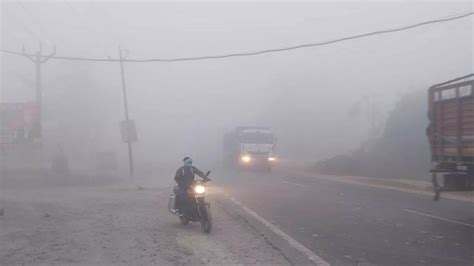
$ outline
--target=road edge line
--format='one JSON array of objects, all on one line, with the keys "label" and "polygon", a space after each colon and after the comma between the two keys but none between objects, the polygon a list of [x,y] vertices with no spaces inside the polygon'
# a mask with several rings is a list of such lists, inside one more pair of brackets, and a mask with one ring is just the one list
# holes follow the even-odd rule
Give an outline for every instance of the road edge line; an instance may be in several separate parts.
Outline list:
[{"label": "road edge line", "polygon": [[[331,175],[325,175],[317,176],[311,173],[305,172],[301,172],[298,174],[311,178],[316,178],[322,180],[347,184],[358,185],[373,188],[383,189],[397,191],[407,193],[432,197],[434,196],[434,192],[421,189],[416,187],[410,188],[406,188],[393,186],[388,184],[372,184],[364,181],[344,179],[339,176],[333,175],[337,178],[331,178]],[[474,203],[474,199],[469,198],[462,196],[443,193],[441,196],[442,199],[447,199],[452,200],[469,203]],[[285,173],[285,175],[290,175],[290,173]],[[348,177],[347,175],[342,177]]]},{"label": "road edge line", "polygon": [[289,245],[306,256],[308,259],[317,265],[324,266],[329,266],[330,264],[320,257],[304,246],[293,238],[265,219],[259,215],[257,213],[234,198],[233,197],[229,197],[230,200],[241,208],[248,214],[272,231],[274,233],[289,243]]},{"label": "road edge line", "polygon": [[409,209],[404,209],[404,211],[414,214],[432,218],[443,221],[448,222],[455,224],[467,226],[473,228],[474,228],[474,225],[455,220],[434,215],[417,211]]}]

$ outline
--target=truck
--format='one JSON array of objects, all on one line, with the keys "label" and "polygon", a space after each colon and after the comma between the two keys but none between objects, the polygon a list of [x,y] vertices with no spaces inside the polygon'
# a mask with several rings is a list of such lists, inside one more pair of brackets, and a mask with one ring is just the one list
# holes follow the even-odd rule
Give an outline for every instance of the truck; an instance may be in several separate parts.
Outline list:
[{"label": "truck", "polygon": [[244,127],[238,127],[224,135],[223,142],[223,157],[224,165],[229,168],[235,168],[239,169],[248,168],[258,168],[270,171],[273,165],[276,161],[275,152],[276,138],[273,132],[270,128],[266,127],[248,126]]},{"label": "truck", "polygon": [[[435,200],[439,199],[439,195],[441,191],[449,191],[472,190],[474,187],[474,74],[470,74],[465,76],[434,85],[429,88],[428,97],[428,109],[429,125],[427,129],[427,135],[429,140],[431,152],[431,166],[432,180],[435,192]],[[438,178],[442,178],[442,183],[438,182]]]}]

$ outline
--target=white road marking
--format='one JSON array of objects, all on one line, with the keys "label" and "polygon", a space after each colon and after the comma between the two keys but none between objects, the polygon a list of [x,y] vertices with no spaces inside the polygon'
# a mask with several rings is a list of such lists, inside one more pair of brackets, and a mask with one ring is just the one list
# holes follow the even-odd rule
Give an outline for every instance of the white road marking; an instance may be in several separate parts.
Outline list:
[{"label": "white road marking", "polygon": [[247,212],[250,215],[258,221],[267,227],[276,234],[285,240],[294,248],[307,256],[309,260],[313,262],[317,265],[325,266],[329,266],[330,264],[317,255],[307,248],[290,236],[282,231],[274,225],[265,219],[260,216],[254,211],[241,203],[234,198],[230,196],[230,200]]},{"label": "white road marking", "polygon": [[474,225],[465,223],[458,221],[450,219],[437,216],[428,214],[426,213],[416,211],[408,209],[405,209],[403,210],[411,213],[420,215],[437,219],[448,222],[462,225],[467,226],[473,228],[474,228]]},{"label": "white road marking", "polygon": [[306,186],[298,183],[297,183],[286,181],[282,181],[283,183],[290,184],[302,187],[304,187]]}]

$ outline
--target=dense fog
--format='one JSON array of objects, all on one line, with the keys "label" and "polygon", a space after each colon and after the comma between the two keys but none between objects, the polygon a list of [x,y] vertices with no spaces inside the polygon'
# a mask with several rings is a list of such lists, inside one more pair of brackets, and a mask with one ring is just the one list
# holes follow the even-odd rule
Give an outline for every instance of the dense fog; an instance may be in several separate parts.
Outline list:
[{"label": "dense fog", "polygon": [[[385,123],[398,100],[409,92],[427,89],[430,85],[472,72],[473,64],[472,17],[460,20],[386,35],[381,35],[324,46],[248,57],[180,62],[124,63],[130,118],[136,121],[139,141],[133,145],[138,168],[165,162],[178,162],[186,155],[216,165],[220,160],[222,137],[225,132],[242,125],[271,126],[278,138],[278,156],[282,158],[313,161],[356,150],[365,142],[382,134]],[[299,3],[236,3],[94,2],[61,1],[57,2],[2,2],[2,48],[19,52],[36,53],[41,41],[43,54],[47,55],[56,47],[56,56],[100,58],[118,58],[118,47],[127,50],[129,59],[167,58],[223,54],[274,48],[334,39],[345,36],[401,26],[472,10],[471,2],[435,3],[430,2],[352,3],[305,2]],[[52,58],[42,65],[44,158],[49,158],[60,146],[69,157],[72,167],[87,167],[94,154],[100,151],[113,151],[120,155],[122,165],[126,165],[126,144],[120,140],[119,122],[125,118],[119,62],[90,62],[59,60]],[[35,67],[27,58],[1,53],[1,102],[22,102],[35,100]]]},{"label": "dense fog", "polygon": [[139,1],[77,0],[41,1],[1,0],[0,89],[0,265],[437,265],[474,265],[474,28],[474,4],[473,0],[449,1],[364,0],[327,1]]}]

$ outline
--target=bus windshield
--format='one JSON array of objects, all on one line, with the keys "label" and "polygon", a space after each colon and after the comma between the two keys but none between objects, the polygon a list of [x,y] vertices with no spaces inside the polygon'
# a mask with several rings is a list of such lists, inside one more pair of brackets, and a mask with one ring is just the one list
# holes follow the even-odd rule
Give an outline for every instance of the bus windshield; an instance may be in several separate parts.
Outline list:
[{"label": "bus windshield", "polygon": [[242,143],[263,144],[273,144],[274,142],[274,138],[273,134],[269,133],[255,132],[249,132],[243,134],[241,139]]}]

